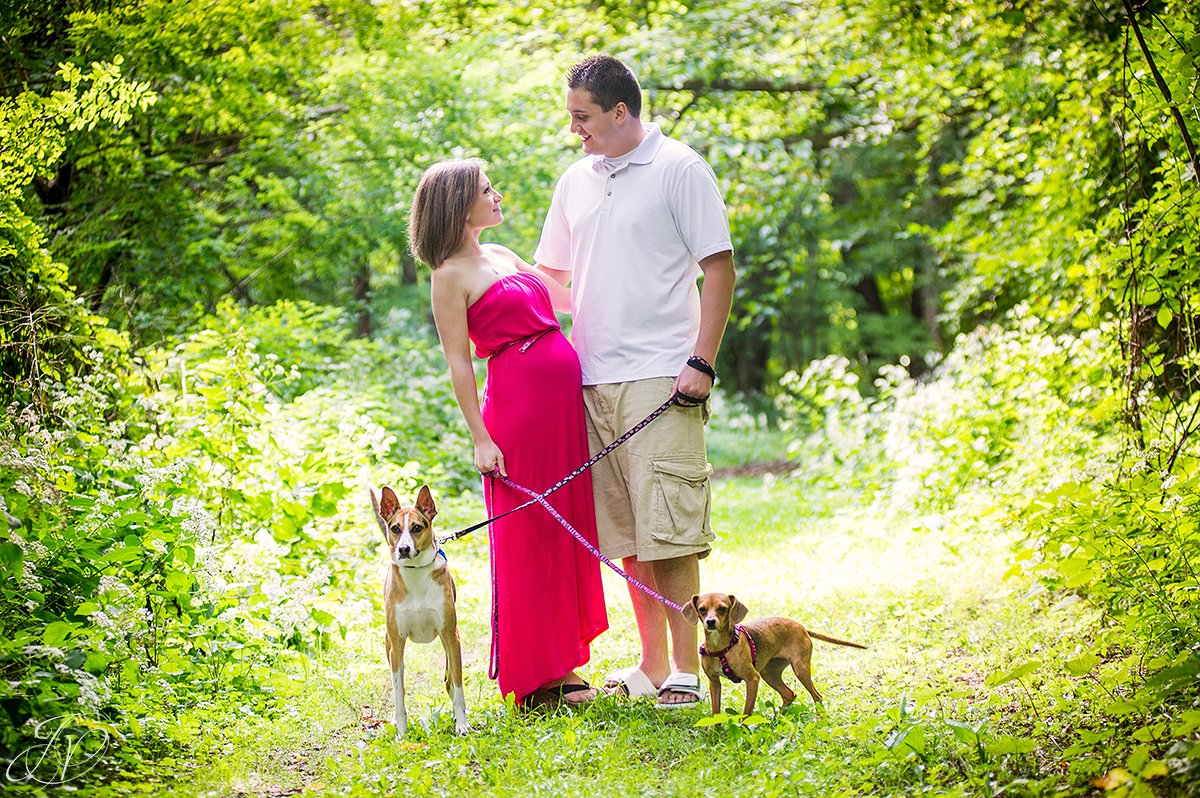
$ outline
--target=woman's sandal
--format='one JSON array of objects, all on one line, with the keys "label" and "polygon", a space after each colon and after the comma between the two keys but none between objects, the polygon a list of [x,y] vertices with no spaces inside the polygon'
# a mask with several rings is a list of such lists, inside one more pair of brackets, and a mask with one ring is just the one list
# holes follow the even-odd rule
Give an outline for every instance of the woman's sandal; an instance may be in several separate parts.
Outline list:
[{"label": "woman's sandal", "polygon": [[[597,698],[599,693],[585,681],[584,682],[575,684],[564,684],[551,690],[559,695],[563,704],[569,706],[580,706],[589,703]],[[593,698],[573,701],[566,699],[566,695],[587,691],[589,690],[593,691]]]},{"label": "woman's sandal", "polygon": [[523,698],[517,708],[523,712],[549,711],[555,709],[562,703],[561,695],[555,690],[549,689],[540,689],[532,692]]},{"label": "woman's sandal", "polygon": [[595,698],[587,700],[570,701],[564,698],[568,695],[594,689],[586,682],[581,683],[564,684],[551,687],[541,688],[530,693],[521,701],[520,708],[525,711],[551,710],[563,705],[574,707],[588,703]]}]

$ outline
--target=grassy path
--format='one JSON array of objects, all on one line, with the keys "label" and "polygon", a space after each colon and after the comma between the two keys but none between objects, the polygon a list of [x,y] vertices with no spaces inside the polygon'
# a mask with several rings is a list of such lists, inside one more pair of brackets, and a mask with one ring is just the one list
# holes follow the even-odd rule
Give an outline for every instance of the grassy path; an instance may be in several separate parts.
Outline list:
[{"label": "grassy path", "polygon": [[[1037,600],[1007,595],[1014,586],[1004,581],[1008,540],[979,518],[914,518],[851,507],[830,511],[796,490],[794,482],[770,476],[716,482],[713,517],[719,546],[703,565],[702,587],[736,593],[756,615],[786,614],[816,630],[870,645],[865,652],[816,642],[813,679],[825,696],[826,714],[819,716],[801,689],[796,705],[781,713],[774,691],[760,691],[759,718],[697,728],[708,707],[664,712],[643,701],[601,700],[585,709],[529,719],[506,709],[486,676],[488,588],[484,537],[454,543],[450,558],[459,586],[471,735],[454,737],[448,701],[440,688],[440,647],[411,647],[408,662],[410,736],[400,744],[392,738],[390,682],[382,650],[382,623],[377,606],[347,606],[348,642],[305,670],[279,674],[275,688],[284,710],[268,721],[251,712],[205,737],[221,762],[165,790],[178,794],[444,795],[665,796],[978,794],[1025,776],[1051,776],[1057,764],[1040,761],[1006,736],[1020,726],[1021,681],[986,687],[987,676],[1004,671],[1031,646],[1070,648],[1065,629],[1079,617],[1045,612]],[[598,682],[609,669],[632,662],[636,634],[623,582],[606,571],[611,630],[598,642],[584,676]],[[475,502],[443,505],[443,530],[474,519]],[[725,689],[726,708],[739,707],[744,687]],[[379,582],[378,566],[362,576],[366,585]],[[971,729],[986,720],[980,739]]]}]

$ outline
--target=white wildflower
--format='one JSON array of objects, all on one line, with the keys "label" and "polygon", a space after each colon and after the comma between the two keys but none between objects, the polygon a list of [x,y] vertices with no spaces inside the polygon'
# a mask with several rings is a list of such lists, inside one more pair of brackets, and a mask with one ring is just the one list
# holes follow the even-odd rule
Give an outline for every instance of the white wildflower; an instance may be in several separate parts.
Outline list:
[{"label": "white wildflower", "polygon": [[107,693],[100,685],[96,677],[85,671],[77,671],[74,675],[80,691],[79,699],[84,708],[93,713],[98,712],[104,702],[101,693]]},{"label": "white wildflower", "polygon": [[62,660],[65,656],[65,652],[60,648],[41,645],[29,645],[22,648],[23,653],[31,657],[42,657],[54,660]]}]

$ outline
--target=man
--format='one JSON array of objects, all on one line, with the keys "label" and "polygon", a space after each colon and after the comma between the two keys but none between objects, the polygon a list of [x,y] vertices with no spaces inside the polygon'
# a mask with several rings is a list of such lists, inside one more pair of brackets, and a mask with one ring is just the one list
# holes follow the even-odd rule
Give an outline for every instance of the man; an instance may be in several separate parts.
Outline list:
[{"label": "man", "polygon": [[[634,577],[681,605],[699,591],[699,559],[707,556],[713,535],[709,523],[710,475],[704,439],[705,403],[715,380],[714,364],[731,308],[735,274],[727,214],[713,171],[695,151],[640,120],[641,92],[636,77],[623,63],[608,56],[593,56],[568,72],[567,110],[587,156],[568,167],[557,185],[535,256],[541,271],[571,287],[573,314],[572,339],[581,359],[590,446],[597,451],[675,394],[681,401],[592,469],[601,550]],[[642,661],[612,673],[604,686],[631,696],[656,695],[661,706],[694,705],[700,698],[697,627],[631,585],[630,593],[639,631]]]}]

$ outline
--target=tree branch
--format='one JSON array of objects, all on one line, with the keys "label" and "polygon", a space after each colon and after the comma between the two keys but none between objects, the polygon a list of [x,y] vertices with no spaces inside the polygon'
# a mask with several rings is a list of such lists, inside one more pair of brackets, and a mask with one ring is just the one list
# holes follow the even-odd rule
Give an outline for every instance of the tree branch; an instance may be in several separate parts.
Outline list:
[{"label": "tree branch", "polygon": [[662,91],[689,91],[699,93],[724,92],[800,93],[816,93],[828,89],[827,84],[819,82],[800,81],[796,82],[779,82],[761,79],[735,80],[719,79],[713,80],[693,79],[672,85],[649,83],[643,84],[646,89]]},{"label": "tree branch", "polygon": [[1171,114],[1180,131],[1191,161],[1193,172],[1192,179],[1200,184],[1200,159],[1185,122],[1179,109],[1172,97],[1170,90],[1158,68],[1146,43],[1130,0],[1121,0],[1123,4],[1142,53],[1145,58],[1158,89],[1169,106]]}]

